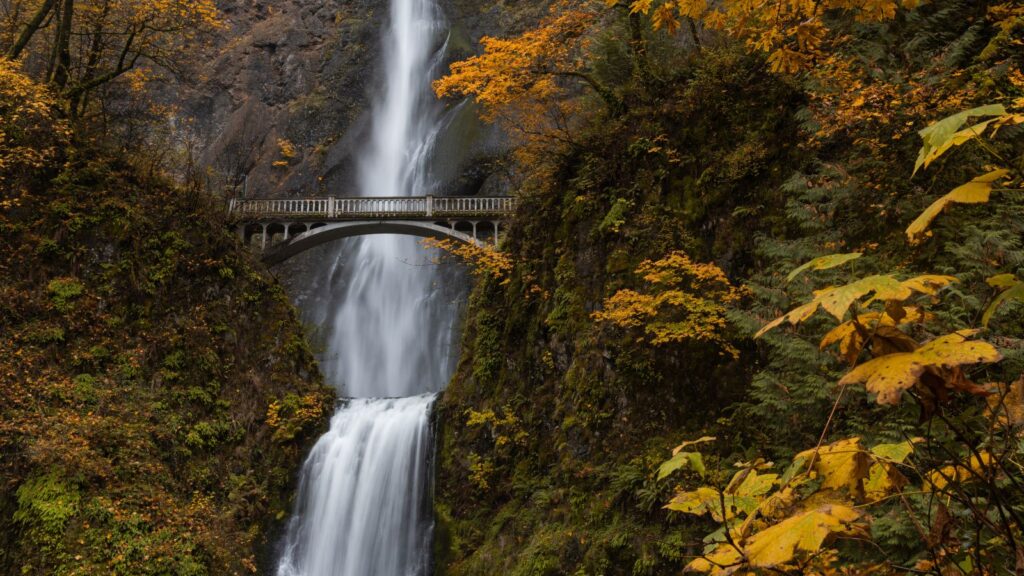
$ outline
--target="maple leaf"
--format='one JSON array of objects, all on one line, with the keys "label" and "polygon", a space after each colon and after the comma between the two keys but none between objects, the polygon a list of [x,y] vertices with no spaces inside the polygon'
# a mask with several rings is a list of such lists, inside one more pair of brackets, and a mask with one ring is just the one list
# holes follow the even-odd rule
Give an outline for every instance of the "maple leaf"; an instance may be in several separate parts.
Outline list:
[{"label": "maple leaf", "polygon": [[870,455],[874,461],[871,467],[868,478],[864,483],[865,495],[871,500],[877,500],[906,485],[909,480],[897,469],[896,465],[905,462],[914,449],[914,443],[924,439],[918,438],[898,443],[876,445],[870,449]]},{"label": "maple leaf", "polygon": [[748,514],[759,506],[760,501],[756,496],[723,493],[713,487],[703,486],[694,490],[677,493],[673,498],[664,508],[675,511],[700,516],[707,514],[720,523],[736,517],[741,513]]},{"label": "maple leaf", "polygon": [[630,13],[633,14],[640,13],[646,15],[651,9],[653,0],[633,0],[630,6]]},{"label": "maple leaf", "polygon": [[803,512],[776,524],[752,536],[743,547],[743,551],[751,567],[768,568],[790,563],[795,560],[799,552],[817,553],[830,536],[837,534],[855,534],[861,531],[854,523],[860,518],[860,514],[851,507],[840,504],[827,504],[813,510]]},{"label": "maple leaf", "polygon": [[763,496],[773,488],[778,482],[779,476],[776,474],[759,474],[756,470],[750,469],[738,471],[725,492],[742,498],[749,498]]},{"label": "maple leaf", "polygon": [[687,572],[700,572],[707,573],[713,576],[725,576],[733,573],[743,564],[743,556],[735,547],[728,543],[720,543],[709,553],[692,561],[683,570]]},{"label": "maple leaf", "polygon": [[948,465],[930,471],[926,474],[921,487],[929,491],[940,491],[952,484],[960,484],[974,480],[992,466],[993,458],[989,451],[981,451],[976,455],[972,455],[966,465],[961,463]]},{"label": "maple leaf", "polygon": [[853,494],[860,494],[862,490],[862,483],[868,476],[871,463],[870,457],[858,436],[838,441],[820,448],[807,450],[798,454],[794,460],[804,459],[809,462],[813,458],[814,471],[822,480],[821,489],[839,489],[846,488]]},{"label": "maple leaf", "polygon": [[798,267],[790,272],[787,276],[786,281],[790,282],[806,270],[821,270],[834,268],[855,259],[859,258],[864,254],[859,253],[834,254],[818,257]]},{"label": "maple leaf", "polygon": [[815,296],[812,301],[796,308],[767,324],[755,334],[756,338],[787,321],[794,326],[812,316],[821,307],[839,320],[843,320],[848,310],[853,303],[870,294],[874,294],[868,304],[877,300],[901,302],[911,297],[914,293],[933,294],[939,289],[957,280],[953,276],[923,275],[902,282],[889,275],[873,275],[843,286],[826,288],[815,292]]},{"label": "maple leaf", "polygon": [[679,451],[672,458],[666,461],[660,466],[657,478],[661,480],[677,470],[687,467],[697,472],[703,477],[706,472],[702,454],[698,452],[691,452]]},{"label": "maple leaf", "polygon": [[986,174],[975,178],[969,182],[958,187],[934,202],[911,223],[906,230],[907,239],[913,244],[919,243],[924,237],[927,229],[933,220],[951,203],[969,204],[974,203],[987,203],[992,189],[996,181],[1007,176],[1010,171],[1003,169],[996,169]]},{"label": "maple leaf", "polygon": [[673,472],[681,468],[688,467],[699,473],[702,477],[707,473],[704,464],[702,454],[698,452],[689,452],[682,450],[693,445],[714,441],[715,437],[706,436],[692,441],[686,441],[673,449],[673,457],[661,464],[658,475],[658,480],[665,478]]},{"label": "maple leaf", "polygon": [[[923,166],[925,167],[954,145],[952,142],[968,119],[975,117],[1001,116],[1006,114],[1006,109],[1003,105],[990,104],[961,112],[934,123],[918,132],[924,142],[919,152],[919,156],[915,164],[914,175]],[[960,144],[967,140],[962,140]]]},{"label": "maple leaf", "polygon": [[680,23],[676,16],[676,13],[670,4],[663,4],[654,11],[652,18],[652,25],[655,30],[664,30],[669,34],[673,34],[680,28]]},{"label": "maple leaf", "polygon": [[899,325],[920,322],[928,317],[919,307],[888,307],[885,312],[871,312],[859,315],[854,319],[849,320],[838,325],[825,335],[819,345],[821,350],[838,343],[840,355],[851,365],[855,364],[868,336],[872,339],[874,345],[878,348],[875,355],[879,355],[878,350],[887,353],[911,351],[917,347],[914,341],[895,327]]},{"label": "maple leaf", "polygon": [[880,404],[897,404],[903,391],[913,387],[929,369],[948,369],[970,364],[999,362],[1003,357],[994,346],[984,341],[971,341],[967,339],[977,334],[978,330],[964,330],[934,339],[913,352],[891,354],[870,360],[851,371],[839,381],[840,385],[864,383],[868,391],[877,395],[876,401]]}]

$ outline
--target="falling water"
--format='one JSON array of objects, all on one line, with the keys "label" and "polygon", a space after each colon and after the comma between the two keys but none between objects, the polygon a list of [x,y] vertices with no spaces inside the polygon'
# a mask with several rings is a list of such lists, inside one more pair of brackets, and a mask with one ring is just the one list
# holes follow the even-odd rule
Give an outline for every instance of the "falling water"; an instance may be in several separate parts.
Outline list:
[{"label": "falling water", "polygon": [[[423,265],[425,252],[413,238],[379,235],[344,245],[336,252],[336,261],[319,286],[331,295],[315,299],[323,308],[312,311],[326,336],[326,350],[320,362],[326,378],[351,400],[333,416],[329,431],[319,439],[304,465],[295,513],[290,521],[277,571],[278,576],[422,576],[429,571],[430,514],[425,494],[430,480],[429,459],[432,444],[429,416],[435,393],[441,389],[451,372],[454,313],[437,287],[435,267]],[[428,86],[443,48],[437,48],[445,27],[437,7],[432,0],[391,0],[390,21],[384,36],[385,87],[373,110],[371,137],[358,165],[360,193],[367,196],[425,195],[432,185],[428,161],[440,124]]]},{"label": "falling water", "polygon": [[428,482],[429,412],[432,396],[417,396],[400,399],[356,399],[333,416],[330,429],[315,445],[305,465],[300,488],[300,506],[290,526],[285,550],[277,572],[279,576],[335,576],[362,575],[411,576],[425,574],[428,568],[429,514],[425,507],[425,490]]}]

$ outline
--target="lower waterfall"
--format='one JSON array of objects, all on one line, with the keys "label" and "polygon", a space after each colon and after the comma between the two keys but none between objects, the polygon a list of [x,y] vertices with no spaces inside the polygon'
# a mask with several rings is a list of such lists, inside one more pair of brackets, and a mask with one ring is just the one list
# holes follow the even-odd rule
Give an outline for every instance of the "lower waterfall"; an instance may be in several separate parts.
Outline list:
[{"label": "lower waterfall", "polygon": [[316,444],[309,457],[298,495],[298,507],[289,527],[285,549],[278,570],[278,576],[345,576],[352,575],[415,576],[427,574],[429,559],[430,514],[425,493],[429,480],[431,443],[429,417],[433,394],[397,399],[352,400],[333,417],[330,429]]}]

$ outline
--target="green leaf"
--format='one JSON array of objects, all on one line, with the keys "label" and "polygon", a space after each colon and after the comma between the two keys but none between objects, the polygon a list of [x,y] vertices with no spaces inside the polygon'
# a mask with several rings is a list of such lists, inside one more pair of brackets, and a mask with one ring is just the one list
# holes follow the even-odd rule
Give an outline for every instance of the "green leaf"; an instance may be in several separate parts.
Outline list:
[{"label": "green leaf", "polygon": [[1010,300],[1024,301],[1024,281],[1019,280],[1013,274],[1003,274],[998,276],[990,277],[987,281],[990,286],[1003,289],[989,304],[985,309],[982,318],[982,325],[987,327],[992,317],[1001,305]]},{"label": "green leaf", "polygon": [[670,459],[660,465],[657,479],[661,480],[678,470],[682,468],[688,468],[697,472],[704,478],[706,470],[701,453],[697,452],[687,452],[679,451]]},{"label": "green leaf", "polygon": [[914,442],[923,440],[919,438],[897,443],[878,444],[870,449],[871,454],[880,459],[895,463],[903,463],[906,459],[914,450]]},{"label": "green leaf", "polygon": [[833,254],[816,258],[800,266],[789,273],[786,280],[790,282],[806,270],[821,270],[835,268],[847,262],[861,257],[864,254],[859,253]]},{"label": "green leaf", "polygon": [[802,472],[809,459],[809,456],[798,456],[793,459],[793,461],[783,474],[781,480],[781,485],[788,485],[791,480],[798,474]]},{"label": "green leaf", "polygon": [[[699,516],[707,514],[719,522],[724,522],[743,514],[748,514],[757,508],[761,500],[757,497],[743,496],[732,494],[724,494],[712,487],[702,486],[695,490],[677,493],[673,498],[664,508],[675,511]],[[723,501],[725,506],[724,515],[723,514]]]},{"label": "green leaf", "polygon": [[958,132],[969,118],[977,117],[1001,116],[1007,114],[1004,106],[996,104],[991,104],[961,112],[937,122],[918,132],[924,142],[915,165],[914,175],[922,166],[926,167],[950,148],[961,144],[978,135],[987,127],[987,123],[979,124],[962,132]]}]

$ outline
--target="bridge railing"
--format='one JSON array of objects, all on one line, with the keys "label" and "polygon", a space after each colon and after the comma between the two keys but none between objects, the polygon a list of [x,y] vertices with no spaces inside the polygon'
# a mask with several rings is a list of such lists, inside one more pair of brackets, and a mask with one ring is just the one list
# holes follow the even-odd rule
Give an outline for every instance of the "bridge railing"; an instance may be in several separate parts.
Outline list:
[{"label": "bridge railing", "polygon": [[447,197],[422,196],[418,197],[343,197],[288,199],[231,199],[228,211],[237,218],[252,220],[276,218],[373,219],[398,218],[441,219],[455,217],[498,217],[511,215],[515,209],[515,199],[510,197]]}]

